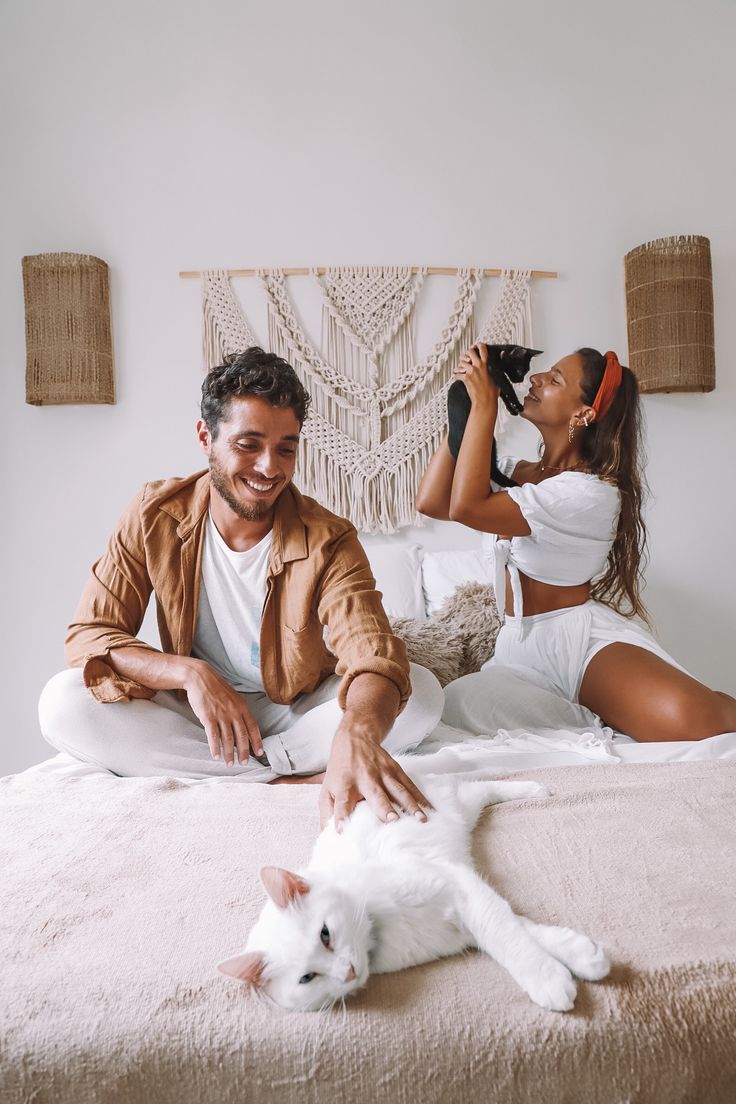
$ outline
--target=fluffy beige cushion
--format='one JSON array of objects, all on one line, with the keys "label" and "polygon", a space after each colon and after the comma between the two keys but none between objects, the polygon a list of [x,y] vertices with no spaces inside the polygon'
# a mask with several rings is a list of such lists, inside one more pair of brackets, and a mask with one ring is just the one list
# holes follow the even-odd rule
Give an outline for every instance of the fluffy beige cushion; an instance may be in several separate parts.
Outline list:
[{"label": "fluffy beige cushion", "polygon": [[498,613],[492,588],[483,583],[468,583],[458,587],[433,617],[420,621],[406,618],[392,619],[393,631],[405,642],[410,660],[425,667],[434,673],[443,686],[454,679],[479,670],[483,663],[492,656],[501,622]]}]

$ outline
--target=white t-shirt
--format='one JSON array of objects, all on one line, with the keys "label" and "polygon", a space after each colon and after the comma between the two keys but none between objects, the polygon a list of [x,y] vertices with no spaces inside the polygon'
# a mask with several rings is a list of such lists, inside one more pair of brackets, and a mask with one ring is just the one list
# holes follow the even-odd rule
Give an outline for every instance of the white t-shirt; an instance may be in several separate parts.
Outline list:
[{"label": "white t-shirt", "polygon": [[[503,540],[492,534],[483,534],[483,546],[493,558],[496,596],[499,610],[505,607],[505,567],[509,568],[516,617],[523,615],[519,572],[541,582],[561,586],[570,586],[587,582],[603,571],[616,534],[620,505],[620,493],[618,488],[591,474],[573,471],[565,471],[538,484],[528,483],[508,489],[501,487],[518,506],[532,531],[529,535]],[[518,462],[516,457],[502,457],[497,464],[503,474],[511,476]]]},{"label": "white t-shirt", "polygon": [[198,612],[191,655],[206,661],[234,688],[243,692],[263,691],[260,663],[260,630],[272,536],[270,531],[255,547],[243,552],[233,551],[222,538],[210,514],[207,521],[204,542]]}]

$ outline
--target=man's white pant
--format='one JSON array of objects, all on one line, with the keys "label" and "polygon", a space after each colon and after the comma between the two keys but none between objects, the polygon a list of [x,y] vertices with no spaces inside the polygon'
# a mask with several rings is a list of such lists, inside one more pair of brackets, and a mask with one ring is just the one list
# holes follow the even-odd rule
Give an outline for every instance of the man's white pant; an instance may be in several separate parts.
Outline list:
[{"label": "man's white pant", "polygon": [[[302,695],[289,705],[274,704],[262,693],[242,695],[259,726],[270,768],[251,758],[244,764],[227,767],[223,760],[212,760],[204,730],[189,704],[168,691],[159,691],[154,698],[99,704],[84,686],[81,669],[72,668],[55,675],[44,688],[39,703],[39,719],[43,737],[53,748],[122,776],[166,775],[185,778],[228,777],[244,781],[267,782],[280,775],[310,775],[325,770],[336,730],[344,714],[335,700],[341,679],[336,675],[325,680],[313,693]],[[436,727],[444,706],[443,690],[434,675],[423,667],[411,663],[412,695],[381,746],[394,756],[412,750]]]}]

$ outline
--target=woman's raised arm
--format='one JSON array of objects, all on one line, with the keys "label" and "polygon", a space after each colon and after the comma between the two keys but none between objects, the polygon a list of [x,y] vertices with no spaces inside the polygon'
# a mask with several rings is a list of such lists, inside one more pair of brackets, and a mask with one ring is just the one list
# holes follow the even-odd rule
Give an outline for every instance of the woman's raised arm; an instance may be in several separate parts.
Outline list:
[{"label": "woman's raised arm", "polygon": [[422,478],[416,495],[416,508],[422,514],[439,520],[449,520],[449,514],[452,486],[456,463],[449,449],[447,435],[445,435]]},{"label": "woman's raised arm", "polygon": [[487,346],[479,345],[471,348],[461,360],[456,373],[464,382],[471,400],[471,408],[457,461],[450,497],[449,518],[479,531],[514,536],[528,535],[531,531],[518,506],[505,492],[493,493],[490,480],[492,445],[498,409],[499,388],[490,378],[487,368]]}]

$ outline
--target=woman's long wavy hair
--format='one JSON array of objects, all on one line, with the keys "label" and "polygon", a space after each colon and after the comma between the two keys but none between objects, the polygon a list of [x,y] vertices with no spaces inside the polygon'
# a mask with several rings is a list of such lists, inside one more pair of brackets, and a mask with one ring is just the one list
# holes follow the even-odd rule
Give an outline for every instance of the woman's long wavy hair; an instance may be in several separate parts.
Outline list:
[{"label": "woman's long wavy hair", "polygon": [[[634,374],[629,368],[622,366],[622,383],[610,407],[603,417],[581,431],[580,448],[586,469],[618,487],[621,498],[621,507],[616,534],[604,574],[591,586],[591,596],[627,616],[639,616],[648,623],[649,618],[641,597],[643,567],[646,561],[647,535],[642,515],[643,498],[647,487],[641,470],[644,458],[638,383]],[[582,348],[576,351],[583,361],[582,396],[587,405],[593,403],[605,371],[606,358],[596,349]]]}]

